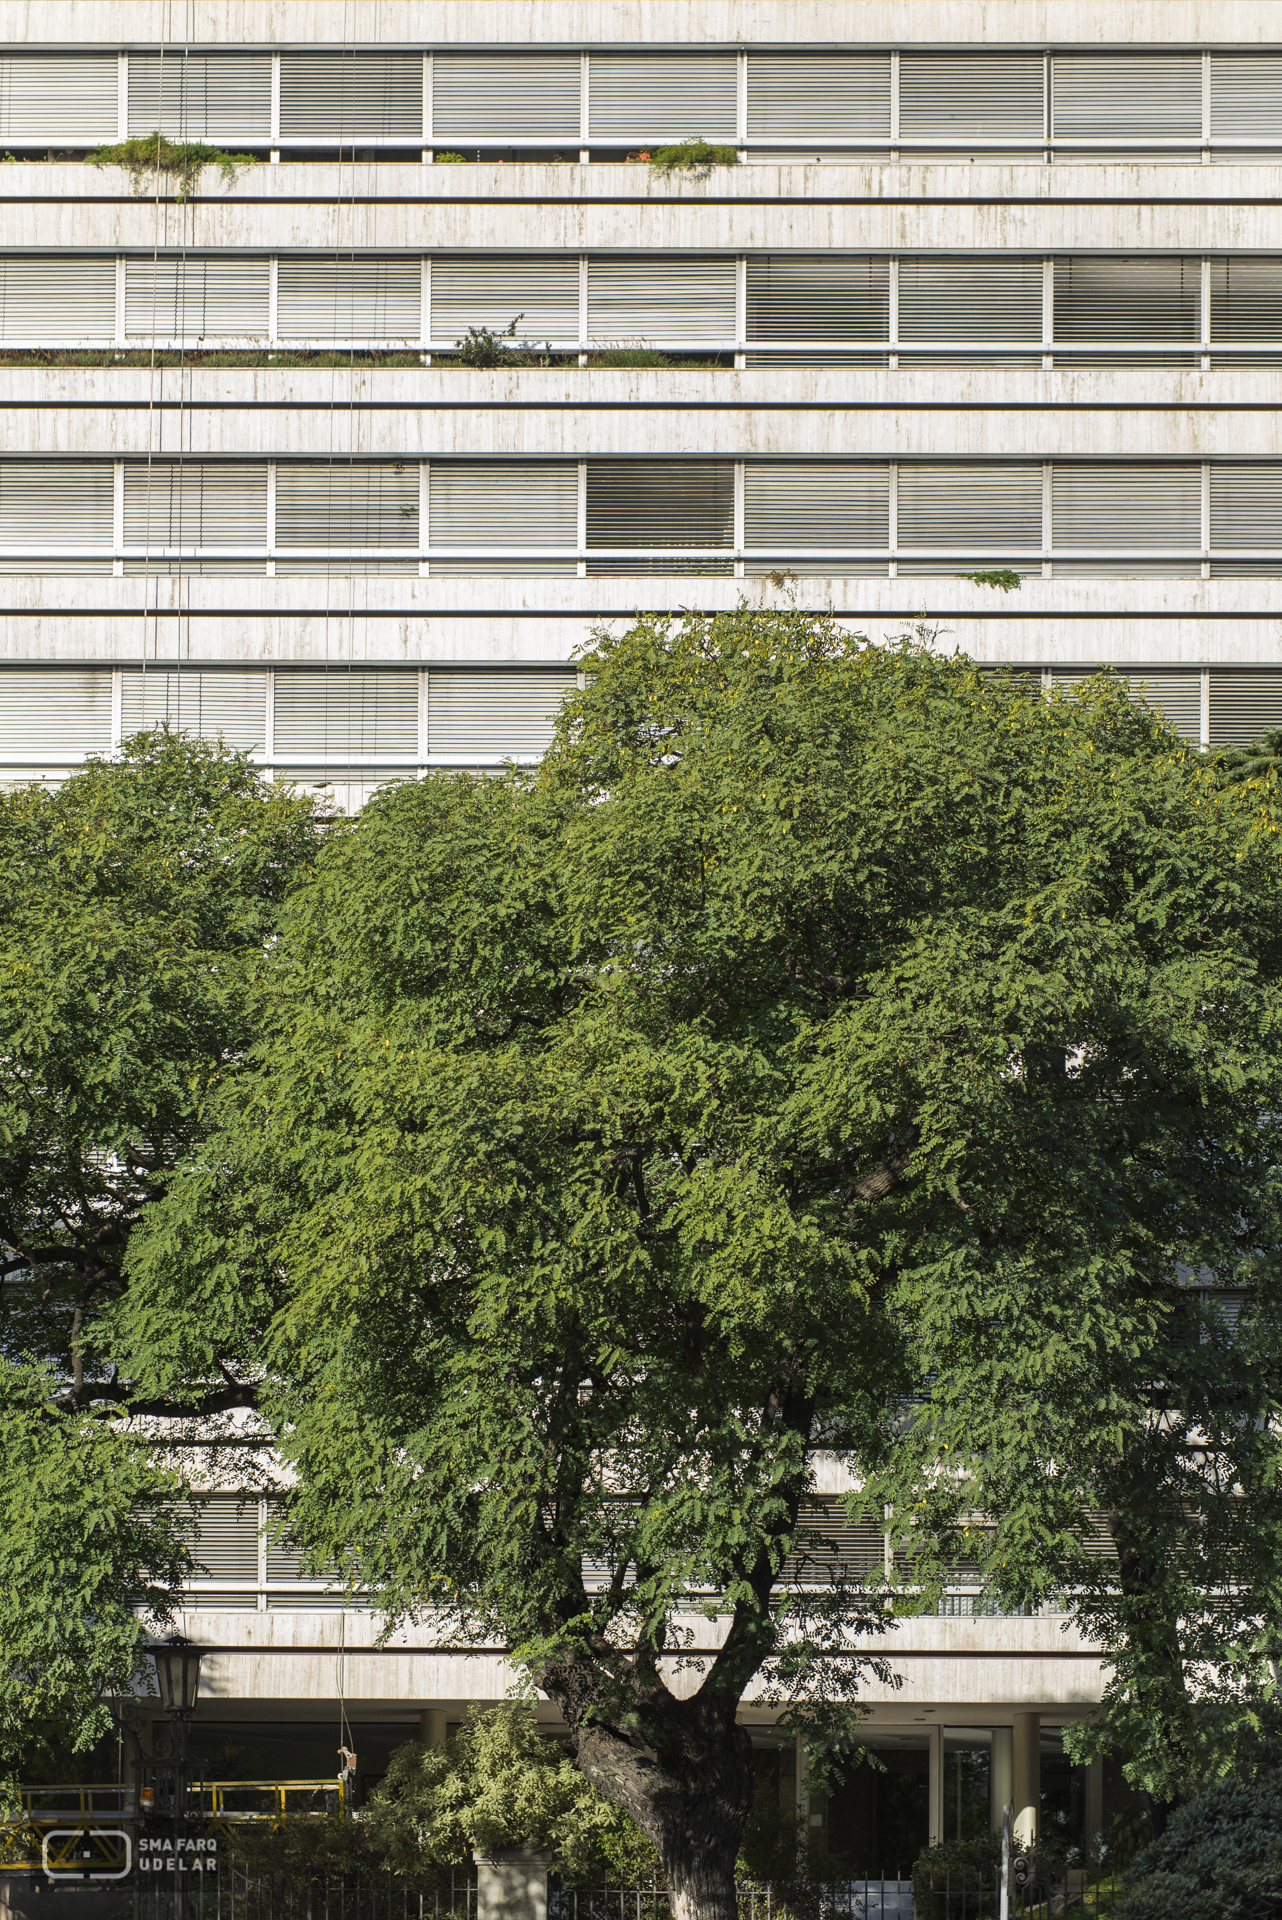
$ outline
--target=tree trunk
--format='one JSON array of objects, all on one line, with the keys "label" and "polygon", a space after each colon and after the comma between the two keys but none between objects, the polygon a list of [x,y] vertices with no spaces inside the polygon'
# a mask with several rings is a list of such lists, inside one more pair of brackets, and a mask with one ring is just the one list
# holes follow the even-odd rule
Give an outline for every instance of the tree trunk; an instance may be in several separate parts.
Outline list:
[{"label": "tree trunk", "polygon": [[737,1701],[722,1698],[679,1700],[659,1681],[639,1683],[635,1700],[605,1716],[599,1706],[587,1713],[594,1687],[574,1683],[579,1678],[563,1668],[537,1676],[538,1682],[559,1704],[572,1733],[578,1767],[595,1788],[625,1810],[656,1845],[672,1900],[673,1920],[737,1920],[735,1861],[754,1792],[750,1738],[736,1720]]}]

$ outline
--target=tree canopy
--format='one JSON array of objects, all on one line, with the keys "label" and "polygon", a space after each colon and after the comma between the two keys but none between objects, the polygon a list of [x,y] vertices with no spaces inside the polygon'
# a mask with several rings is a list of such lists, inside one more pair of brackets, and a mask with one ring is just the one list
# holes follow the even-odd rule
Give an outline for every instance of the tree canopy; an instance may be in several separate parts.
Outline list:
[{"label": "tree canopy", "polygon": [[[218,1375],[258,1381],[257,1405],[299,1475],[291,1522],[315,1555],[396,1608],[496,1637],[565,1715],[579,1767],[654,1839],[683,1912],[733,1913],[732,1860],[752,1792],[742,1699],[808,1700],[811,1729],[834,1728],[888,1619],[878,1599],[837,1575],[797,1582],[822,1556],[806,1512],[821,1455],[840,1452],[863,1479],[851,1507],[890,1498],[919,1604],[962,1552],[1008,1597],[1063,1591],[1118,1647],[1122,1717],[1142,1695],[1152,1753],[1187,1735],[1190,1668],[1254,1712],[1262,1681],[1233,1667],[1223,1627],[1236,1605],[1261,1631],[1276,1583],[1273,1314],[1278,917],[1275,849],[1252,784],[1227,782],[1150,712],[1104,682],[1069,701],[913,646],[873,648],[809,614],[740,612],[652,621],[601,642],[537,775],[431,777],[381,794],[293,894],[264,978],[266,1036],[221,1098],[219,1131],[132,1235],[129,1289],[103,1327],[139,1395],[198,1404]],[[1200,1294],[1247,1280],[1260,1333],[1244,1348]],[[1180,1607],[1198,1580],[1215,1589],[1188,1639]],[[1251,1577],[1236,1601],[1224,1553]]]}]

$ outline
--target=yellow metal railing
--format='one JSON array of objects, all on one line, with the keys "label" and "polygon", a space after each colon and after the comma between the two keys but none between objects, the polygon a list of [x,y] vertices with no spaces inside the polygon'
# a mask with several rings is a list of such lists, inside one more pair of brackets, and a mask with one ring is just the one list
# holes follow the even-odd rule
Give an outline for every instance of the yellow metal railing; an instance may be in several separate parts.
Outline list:
[{"label": "yellow metal railing", "polygon": [[[103,1873],[118,1871],[124,1867],[124,1848],[101,1830],[134,1830],[139,1820],[132,1785],[80,1784],[19,1789],[21,1812],[0,1821],[0,1871],[40,1871],[44,1866],[43,1848],[46,1837],[56,1830],[58,1837],[50,1851],[51,1866],[78,1866],[85,1843],[92,1846],[94,1867]],[[187,1789],[186,1820],[206,1832],[230,1834],[234,1827],[249,1824],[276,1826],[286,1819],[336,1817],[344,1811],[344,1787],[334,1777],[317,1780],[263,1781],[192,1781]]]},{"label": "yellow metal railing", "polygon": [[236,1825],[252,1823],[276,1826],[288,1818],[316,1818],[340,1816],[344,1806],[344,1790],[340,1781],[333,1777],[317,1780],[267,1781],[199,1781],[188,1786],[188,1818],[203,1823],[207,1830],[229,1830]]}]

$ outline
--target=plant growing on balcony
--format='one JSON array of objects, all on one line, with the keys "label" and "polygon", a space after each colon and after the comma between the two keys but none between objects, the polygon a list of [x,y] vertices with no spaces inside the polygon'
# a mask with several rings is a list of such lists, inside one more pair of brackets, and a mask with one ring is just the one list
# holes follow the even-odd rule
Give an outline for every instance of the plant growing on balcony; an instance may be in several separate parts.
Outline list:
[{"label": "plant growing on balcony", "polygon": [[160,131],[98,147],[87,156],[94,167],[118,166],[129,174],[133,191],[140,195],[150,180],[160,179],[173,186],[176,200],[185,201],[195,189],[202,174],[211,166],[216,168],[225,184],[230,185],[241,172],[256,164],[255,155],[235,153],[196,142],[174,141]]},{"label": "plant growing on balcony", "polygon": [[500,331],[485,327],[470,327],[464,336],[455,343],[455,358],[458,364],[471,368],[484,370],[500,368],[512,360],[511,348],[506,344],[514,338],[516,327],[524,315],[518,313],[506,328]]},{"label": "plant growing on balcony", "polygon": [[733,145],[711,144],[700,137],[657,148],[649,156],[649,164],[652,170],[662,174],[681,172],[705,174],[718,166],[733,166],[738,164],[738,151]]}]

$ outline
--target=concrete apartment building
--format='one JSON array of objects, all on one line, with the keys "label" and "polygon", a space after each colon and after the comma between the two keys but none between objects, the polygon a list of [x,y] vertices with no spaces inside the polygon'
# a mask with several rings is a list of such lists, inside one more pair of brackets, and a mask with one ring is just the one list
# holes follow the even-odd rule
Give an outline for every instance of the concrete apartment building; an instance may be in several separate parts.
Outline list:
[{"label": "concrete apartment building", "polygon": [[[826,605],[874,639],[921,624],[980,659],[1067,678],[1107,661],[1145,687],[1191,740],[1217,744],[1282,722],[1282,25],[1267,0],[388,0],[6,0],[0,70],[0,778],[50,780],[161,717],[248,747],[270,775],[326,787],[350,807],[387,779],[538,755],[582,642],[641,606]],[[267,1508],[225,1493],[210,1505],[184,1629],[209,1650],[195,1750],[208,1775],[331,1773],[341,1699],[368,1776],[396,1742],[506,1691],[499,1650],[438,1651],[414,1628],[377,1645],[377,1617],[341,1603],[261,1534]],[[872,1692],[868,1735],[890,1768],[803,1809],[875,1872],[1042,1785],[1044,1814],[1078,1835],[1099,1829],[1114,1783],[1063,1761],[1059,1731],[1099,1696],[1099,1662],[1059,1618],[985,1616],[962,1582],[934,1616],[902,1624],[889,1641],[902,1689]],[[84,160],[93,147],[154,129],[255,157],[228,186],[210,169],[188,200]],[[463,332],[511,324],[548,364],[472,372],[449,362]],[[633,156],[694,135],[735,149],[737,165],[663,176]],[[805,1794],[793,1757],[749,1703],[746,1714],[784,1793]],[[853,1564],[879,1560],[880,1533],[844,1529]],[[957,576],[1000,566],[1022,576],[1008,595]],[[675,365],[610,365],[648,347]],[[342,349],[341,365],[299,364],[311,349]]]}]

